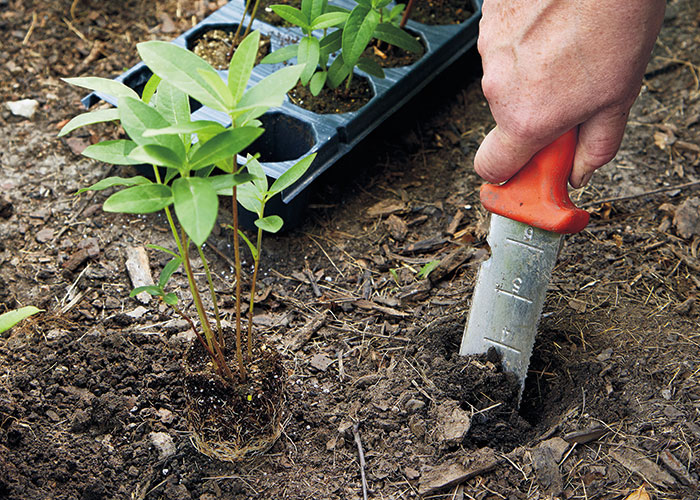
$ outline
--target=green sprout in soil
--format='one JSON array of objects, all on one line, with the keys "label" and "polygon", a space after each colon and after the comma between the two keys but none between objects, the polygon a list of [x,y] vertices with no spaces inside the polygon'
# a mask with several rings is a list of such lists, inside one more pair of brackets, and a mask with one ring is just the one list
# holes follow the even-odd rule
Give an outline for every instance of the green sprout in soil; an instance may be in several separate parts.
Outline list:
[{"label": "green sprout in soil", "polygon": [[[218,213],[220,195],[232,195],[232,208],[235,234],[239,234],[237,192],[240,187],[267,184],[265,174],[249,155],[246,165],[239,166],[235,157],[263,133],[259,117],[272,107],[280,106],[286,93],[295,85],[303,68],[299,65],[283,68],[247,89],[257,53],[260,34],[256,30],[243,40],[230,63],[227,82],[223,81],[213,67],[191,52],[166,42],[146,42],[138,45],[139,53],[154,75],[147,84],[141,97],[128,87],[112,80],[91,77],[67,79],[68,83],[118,97],[118,108],[85,113],[74,118],[61,130],[59,137],[88,124],[118,120],[129,138],[90,145],[82,154],[91,158],[118,165],[151,164],[154,180],[142,176],[110,177],[80,191],[122,188],[107,198],[103,205],[104,211],[140,214],[164,211],[175,243],[175,250],[151,246],[169,254],[172,258],[162,271],[157,285],[136,288],[131,295],[145,292],[160,298],[189,323],[211,359],[215,371],[228,383],[237,380],[225,359],[226,346],[211,273],[202,248],[214,228]],[[178,304],[177,294],[165,291],[169,281],[181,265],[184,269],[202,331]],[[239,378],[245,380],[247,371],[243,356],[241,326],[241,261],[238,246],[239,237],[235,237],[236,303],[236,355]],[[191,260],[191,245],[196,248],[203,265],[216,321],[216,331],[212,326],[194,275]],[[205,120],[191,121],[189,96],[211,108],[228,113],[232,123],[230,128]],[[313,160],[313,155],[303,159],[273,184],[271,191],[279,192],[300,178]],[[270,197],[263,197],[256,209],[258,229],[273,232],[279,230],[283,222],[278,216],[264,217],[264,206]],[[252,357],[252,321],[249,321],[247,359]],[[259,232],[255,256],[257,276],[261,236]]]},{"label": "green sprout in soil", "polygon": [[29,317],[42,311],[42,310],[32,306],[26,306],[1,314],[0,315],[0,333],[7,331],[21,321]]},{"label": "green sprout in soil", "polygon": [[[384,78],[384,72],[381,66],[371,59],[362,55],[372,40],[376,39],[412,52],[422,52],[421,44],[397,25],[398,15],[404,7],[387,9],[391,0],[359,0],[357,4],[351,11],[327,5],[327,0],[302,0],[301,10],[287,5],[274,5],[270,8],[279,16],[302,29],[303,36],[299,44],[291,44],[281,48],[265,57],[261,63],[275,64],[295,58],[297,63],[304,66],[300,80],[303,85],[308,86],[312,95],[318,95],[325,86],[335,90],[345,81],[345,89],[349,90],[355,68],[379,78]],[[313,34],[318,30],[322,30],[322,35],[320,39]],[[330,62],[331,55],[335,53],[336,57]],[[336,28],[329,32],[329,28]]]}]

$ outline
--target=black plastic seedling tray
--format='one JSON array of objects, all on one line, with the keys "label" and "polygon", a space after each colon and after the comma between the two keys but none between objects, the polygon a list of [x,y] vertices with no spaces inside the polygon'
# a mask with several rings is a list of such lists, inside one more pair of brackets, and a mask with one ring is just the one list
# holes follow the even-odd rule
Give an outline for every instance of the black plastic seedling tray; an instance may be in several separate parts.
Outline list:
[{"label": "black plastic seedling tray", "polygon": [[[382,79],[357,72],[368,79],[374,95],[369,102],[357,111],[339,114],[318,114],[299,107],[288,100],[280,107],[270,111],[261,117],[265,132],[248,150],[260,153],[260,160],[267,175],[274,180],[305,156],[316,152],[316,158],[304,177],[268,204],[267,214],[276,213],[284,219],[286,229],[301,222],[308,195],[308,188],[318,176],[328,169],[446,68],[475,44],[481,10],[482,0],[471,0],[474,13],[471,17],[459,24],[447,25],[428,25],[409,20],[406,27],[422,39],[426,52],[419,60],[408,66],[384,69],[386,78]],[[190,50],[198,38],[212,29],[232,30],[240,22],[243,11],[243,0],[233,0],[171,42]],[[271,50],[275,50],[291,40],[297,40],[300,34],[296,28],[276,27],[256,19],[252,27],[271,39]],[[139,63],[115,79],[137,90],[143,87],[152,74],[145,64]],[[200,119],[215,120],[227,126],[231,123],[226,114],[204,107],[193,106],[193,120]],[[278,69],[280,65],[258,65],[253,71],[250,83],[255,83]],[[93,93],[83,98],[83,104],[88,108],[102,99],[116,106],[116,101],[112,96]],[[331,0],[332,4],[352,9],[355,3],[347,0]],[[225,80],[228,71],[219,71]]]}]

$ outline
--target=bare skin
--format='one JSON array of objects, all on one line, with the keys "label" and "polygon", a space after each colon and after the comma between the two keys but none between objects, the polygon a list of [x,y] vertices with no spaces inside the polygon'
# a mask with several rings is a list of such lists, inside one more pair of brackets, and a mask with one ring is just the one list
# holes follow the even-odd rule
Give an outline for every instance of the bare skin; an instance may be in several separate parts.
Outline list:
[{"label": "bare skin", "polygon": [[489,182],[504,182],[519,170],[535,153],[565,132],[578,126],[579,134],[573,169],[569,181],[573,187],[581,187],[589,181],[594,171],[612,160],[619,149],[630,109],[640,90],[643,75],[663,19],[665,0],[535,0],[527,2],[508,0],[484,0],[478,47],[483,60],[484,76],[482,82],[483,90],[497,125],[484,139],[473,162],[477,173]]}]

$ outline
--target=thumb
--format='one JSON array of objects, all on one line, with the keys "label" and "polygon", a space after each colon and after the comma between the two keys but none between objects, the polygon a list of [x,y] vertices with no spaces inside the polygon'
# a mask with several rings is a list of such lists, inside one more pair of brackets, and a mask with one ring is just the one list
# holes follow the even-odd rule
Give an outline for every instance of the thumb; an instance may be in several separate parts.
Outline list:
[{"label": "thumb", "polygon": [[605,110],[593,116],[579,126],[578,142],[575,153],[574,164],[570,178],[570,184],[575,188],[579,188],[587,184],[596,169],[600,168],[614,158],[620,146],[623,137],[629,111],[622,108],[617,108]]},{"label": "thumb", "polygon": [[556,137],[528,141],[513,137],[504,132],[502,128],[497,126],[486,135],[476,154],[474,161],[474,167],[477,174],[487,181],[493,183],[500,183],[509,179],[519,170],[541,149]]}]

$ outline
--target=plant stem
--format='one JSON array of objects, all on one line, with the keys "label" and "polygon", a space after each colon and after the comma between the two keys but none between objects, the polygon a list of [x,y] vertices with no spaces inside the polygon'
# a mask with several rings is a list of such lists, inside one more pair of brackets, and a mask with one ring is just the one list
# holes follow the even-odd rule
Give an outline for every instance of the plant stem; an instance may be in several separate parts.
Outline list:
[{"label": "plant stem", "polygon": [[236,277],[235,302],[236,302],[236,354],[242,379],[246,380],[246,370],[244,365],[242,353],[241,324],[241,262],[239,241],[240,237],[238,233],[239,229],[238,216],[237,187],[234,186],[232,192],[232,211],[233,221],[234,243],[234,257]]},{"label": "plant stem", "polygon": [[218,342],[221,348],[225,349],[225,341],[223,336],[223,332],[221,324],[220,314],[217,302],[217,298],[210,269],[206,258],[201,247],[198,246],[197,248],[202,261],[207,279],[214,310],[218,334]]},{"label": "plant stem", "polygon": [[245,17],[248,12],[251,0],[246,0],[244,7],[244,11],[240,23],[239,23],[232,40],[232,45],[230,50],[228,54],[229,61],[232,57],[238,44],[238,38],[240,34],[241,28],[245,21]]},{"label": "plant stem", "polygon": [[412,10],[415,2],[415,0],[408,0],[406,7],[404,10],[401,21],[400,20],[399,28],[403,29],[405,26]]},{"label": "plant stem", "polygon": [[349,92],[353,74],[352,68],[347,78],[346,89],[346,93]]},{"label": "plant stem", "polygon": [[184,251],[183,256],[183,262],[186,272],[201,325],[204,331],[207,343],[212,351],[214,352],[215,356],[212,360],[217,370],[217,363],[230,381],[236,380],[226,362],[220,347],[214,336],[203,306],[199,292],[194,279],[189,256],[189,241],[182,229],[181,239],[184,243],[183,247]]},{"label": "plant stem", "polygon": [[249,33],[256,15],[260,0],[255,0],[255,3],[252,11],[250,20],[248,24],[244,33],[243,38],[245,38]]},{"label": "plant stem", "polygon": [[253,323],[254,301],[257,277],[259,269],[259,265],[261,256],[261,244],[263,233],[262,229],[258,228],[256,247],[257,256],[254,256],[254,270],[251,283],[250,298],[248,316],[247,347],[249,360],[252,359],[252,329]]},{"label": "plant stem", "polygon": [[[215,359],[216,357],[213,351],[211,351],[204,338],[202,338],[201,334],[196,328],[191,318],[187,315],[181,309],[174,305],[172,305],[173,309],[188,323],[200,342],[211,358],[211,359]],[[218,365],[214,364],[218,374],[223,377],[223,374],[220,369]]]}]

